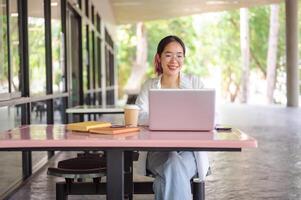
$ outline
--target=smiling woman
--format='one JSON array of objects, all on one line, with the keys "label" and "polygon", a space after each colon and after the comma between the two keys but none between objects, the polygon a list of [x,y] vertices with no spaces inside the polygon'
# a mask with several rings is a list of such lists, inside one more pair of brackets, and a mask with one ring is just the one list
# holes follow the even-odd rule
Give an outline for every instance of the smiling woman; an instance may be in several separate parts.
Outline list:
[{"label": "smiling woman", "polygon": [[[177,75],[182,67],[184,61],[185,51],[186,51],[184,43],[178,37],[174,36],[167,36],[164,41],[163,39],[162,39],[157,48],[157,53],[156,53],[154,62],[155,64],[155,68],[157,75],[165,74],[166,76],[169,72],[168,68],[172,71],[174,71],[175,75]],[[179,69],[176,71],[174,70]]]},{"label": "smiling woman", "polygon": [[[159,65],[161,65],[162,70],[162,74],[161,87],[165,88],[178,88],[179,86],[179,80],[178,75],[183,66],[184,56],[183,48],[179,43],[175,42],[170,42],[164,49],[163,53],[159,56],[159,53],[155,56],[160,58],[157,60],[159,61]],[[174,78],[172,77],[177,78],[175,85],[169,85],[173,82],[167,80]]]},{"label": "smiling woman", "polygon": [[[147,159],[143,161],[140,159],[141,162],[147,162],[140,165],[145,166],[155,177],[154,186],[155,198],[156,200],[167,199],[179,200],[186,199],[191,199],[191,192],[190,179],[197,175],[202,180],[204,180],[209,168],[209,163],[207,155],[205,152],[194,152],[190,151],[184,152],[178,152],[174,151],[170,152],[148,152]],[[159,42],[154,60],[155,70],[158,76],[157,78],[151,79],[145,82],[137,99],[136,104],[140,107],[139,120],[139,124],[148,125],[148,98],[150,89],[180,88],[181,89],[199,89],[203,87],[202,81],[197,77],[184,75],[181,70],[184,63],[185,51],[186,51],[184,43],[179,37],[171,35],[164,38]]]}]

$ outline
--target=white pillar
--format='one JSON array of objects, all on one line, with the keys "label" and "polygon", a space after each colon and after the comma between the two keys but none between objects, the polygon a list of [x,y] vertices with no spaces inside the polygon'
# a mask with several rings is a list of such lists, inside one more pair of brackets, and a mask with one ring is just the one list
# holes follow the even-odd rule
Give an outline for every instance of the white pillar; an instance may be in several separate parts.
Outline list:
[{"label": "white pillar", "polygon": [[299,101],[298,103],[299,93],[299,84],[298,61],[298,0],[286,0],[285,4],[286,12],[286,59],[287,67],[286,65],[287,71],[287,106],[292,107],[298,107]]}]

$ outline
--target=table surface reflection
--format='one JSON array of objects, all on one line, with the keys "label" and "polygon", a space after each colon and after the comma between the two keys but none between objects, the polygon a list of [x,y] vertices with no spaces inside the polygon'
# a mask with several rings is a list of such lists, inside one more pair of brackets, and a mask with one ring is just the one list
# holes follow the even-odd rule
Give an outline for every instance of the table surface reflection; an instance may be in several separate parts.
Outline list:
[{"label": "table surface reflection", "polygon": [[210,132],[166,131],[149,131],[147,127],[141,127],[140,132],[127,133],[116,135],[107,135],[95,134],[87,132],[83,132],[67,131],[65,125],[26,125],[4,132],[0,133],[0,148],[35,148],[68,147],[94,147],[98,148],[103,147],[144,147],[142,148],[149,147],[162,148],[166,147],[177,148],[181,147],[184,148],[257,148],[257,141],[243,132],[237,129],[233,129],[232,131],[214,131]]}]

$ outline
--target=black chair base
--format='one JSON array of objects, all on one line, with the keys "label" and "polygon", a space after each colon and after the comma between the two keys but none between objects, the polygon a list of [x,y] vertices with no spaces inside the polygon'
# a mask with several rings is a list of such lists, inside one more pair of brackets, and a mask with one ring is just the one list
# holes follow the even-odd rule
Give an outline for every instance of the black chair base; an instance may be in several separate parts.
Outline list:
[{"label": "black chair base", "polygon": [[[106,183],[101,183],[101,178],[106,175],[106,157],[101,155],[95,154],[84,154],[82,155],[77,155],[80,157],[64,160],[59,162],[57,168],[48,168],[48,174],[51,175],[65,178],[65,182],[56,182],[56,200],[67,200],[69,195],[106,195]],[[135,152],[126,152],[125,156],[131,159],[125,159],[126,163],[125,164],[125,191],[124,198],[129,200],[133,200],[133,194],[153,194],[153,181],[137,182],[133,182],[132,177],[133,177],[132,166],[132,162],[126,161],[127,160],[138,160],[139,153]],[[204,181],[200,181],[196,178],[191,181],[191,187],[193,196],[193,200],[205,200],[205,185]],[[93,179],[93,182],[82,181],[88,178]]]},{"label": "black chair base", "polygon": [[[106,193],[106,183],[80,182],[75,182],[71,184],[69,184],[65,182],[57,182],[56,185],[56,200],[66,200],[68,199],[68,195],[105,195]],[[136,194],[152,194],[154,193],[152,189],[153,182],[149,181],[145,181],[147,182],[134,182],[133,185],[133,193]],[[192,186],[193,200],[205,200],[205,183],[203,182],[192,182]],[[131,199],[126,193],[125,195],[125,199]]]}]

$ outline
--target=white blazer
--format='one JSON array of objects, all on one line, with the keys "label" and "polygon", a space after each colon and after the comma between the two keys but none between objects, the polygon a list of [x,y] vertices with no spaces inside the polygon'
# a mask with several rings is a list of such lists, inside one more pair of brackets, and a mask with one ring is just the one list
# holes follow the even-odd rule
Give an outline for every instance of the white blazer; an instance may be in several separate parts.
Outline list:
[{"label": "white blazer", "polygon": [[[158,78],[154,78],[146,81],[143,85],[141,89],[140,93],[137,98],[136,103],[140,108],[139,117],[139,125],[148,125],[148,115],[149,111],[148,110],[149,106],[148,97],[149,89],[161,89],[161,76],[156,77]],[[198,177],[202,180],[204,180],[207,174],[209,167],[209,162],[207,152],[199,152],[195,151],[194,154],[196,161],[197,165]],[[180,83],[179,85],[180,89],[199,89],[205,87],[200,79],[201,78],[191,75],[185,75],[181,73],[180,74]],[[140,167],[142,167],[144,171],[139,172],[145,174],[146,160],[146,153],[141,153],[140,151],[139,157],[139,161]]]}]

